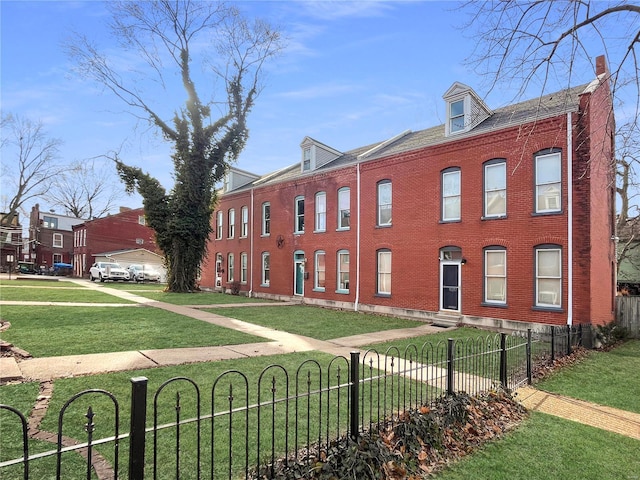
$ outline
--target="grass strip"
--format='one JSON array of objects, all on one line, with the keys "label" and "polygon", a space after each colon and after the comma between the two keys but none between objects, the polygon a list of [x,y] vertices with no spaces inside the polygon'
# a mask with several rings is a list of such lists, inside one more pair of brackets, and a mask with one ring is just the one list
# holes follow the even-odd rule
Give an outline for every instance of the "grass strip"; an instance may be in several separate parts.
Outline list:
[{"label": "grass strip", "polygon": [[205,309],[204,310],[251,323],[295,334],[307,336],[319,340],[326,340],[348,336],[395,329],[416,327],[423,324],[420,322],[392,317],[352,312],[340,311],[308,306],[270,306],[266,308],[227,308],[223,310]]},{"label": "grass strip", "polygon": [[265,339],[214,325],[188,317],[151,307],[112,308],[107,307],[13,306],[2,306],[2,318],[11,323],[11,327],[3,333],[3,339],[27,351],[35,357],[40,357],[171,348],[231,345],[266,341]]}]

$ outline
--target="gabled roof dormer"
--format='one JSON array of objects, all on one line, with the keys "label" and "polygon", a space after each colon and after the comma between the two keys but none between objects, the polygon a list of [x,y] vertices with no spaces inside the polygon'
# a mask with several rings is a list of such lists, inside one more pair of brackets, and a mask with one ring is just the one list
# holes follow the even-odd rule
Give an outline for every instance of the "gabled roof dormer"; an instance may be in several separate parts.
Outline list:
[{"label": "gabled roof dormer", "polygon": [[493,113],[471,87],[459,82],[454,83],[443,95],[446,105],[447,119],[445,125],[445,135],[449,136],[470,131],[476,126],[493,114]]},{"label": "gabled roof dormer", "polygon": [[303,140],[301,144],[302,153],[301,168],[302,173],[312,171],[334,160],[343,154],[339,151],[321,143],[307,136]]},{"label": "gabled roof dormer", "polygon": [[234,167],[229,167],[224,177],[223,194],[248,184],[260,178],[260,176],[253,174],[249,172],[238,169]]}]

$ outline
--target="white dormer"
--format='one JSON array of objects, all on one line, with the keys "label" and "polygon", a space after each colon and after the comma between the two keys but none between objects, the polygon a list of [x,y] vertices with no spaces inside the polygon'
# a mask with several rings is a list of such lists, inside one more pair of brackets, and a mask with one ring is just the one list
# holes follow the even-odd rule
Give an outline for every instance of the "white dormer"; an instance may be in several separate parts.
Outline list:
[{"label": "white dormer", "polygon": [[223,194],[233,190],[250,183],[260,178],[260,176],[238,169],[234,167],[229,167],[224,177],[224,181]]},{"label": "white dormer", "polygon": [[448,136],[470,131],[493,113],[476,93],[468,86],[459,82],[455,82],[445,93],[442,98],[446,101],[447,120],[445,126],[445,135]]},{"label": "white dormer", "polygon": [[302,153],[301,168],[302,173],[312,171],[334,160],[343,154],[339,151],[321,143],[307,136],[303,140],[301,144]]}]

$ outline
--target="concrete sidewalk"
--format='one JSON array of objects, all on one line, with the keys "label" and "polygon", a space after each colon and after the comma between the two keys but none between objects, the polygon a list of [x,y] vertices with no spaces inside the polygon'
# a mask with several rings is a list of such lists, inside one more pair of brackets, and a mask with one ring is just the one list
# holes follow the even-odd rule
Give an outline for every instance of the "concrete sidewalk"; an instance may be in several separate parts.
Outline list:
[{"label": "concrete sidewalk", "polygon": [[640,414],[600,405],[552,393],[546,392],[527,386],[517,390],[516,397],[526,408],[580,423],[640,440]]}]

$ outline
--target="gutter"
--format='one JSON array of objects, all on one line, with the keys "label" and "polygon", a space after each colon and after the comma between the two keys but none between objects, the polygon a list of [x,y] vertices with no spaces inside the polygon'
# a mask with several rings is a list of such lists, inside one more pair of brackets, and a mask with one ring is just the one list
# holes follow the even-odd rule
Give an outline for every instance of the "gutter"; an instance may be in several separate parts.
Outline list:
[{"label": "gutter", "polygon": [[573,151],[572,132],[571,113],[567,113],[567,177],[568,193],[567,191],[568,213],[568,227],[567,231],[568,239],[568,286],[567,325],[572,327],[573,321],[573,233]]},{"label": "gutter", "polygon": [[253,290],[253,252],[254,237],[255,231],[253,218],[254,216],[254,189],[252,186],[251,191],[251,202],[249,223],[250,227],[250,241],[249,256],[248,263],[250,283],[250,288],[247,296],[251,299]]},{"label": "gutter", "polygon": [[356,197],[357,205],[356,209],[357,213],[356,230],[356,273],[357,277],[356,286],[356,291],[354,305],[354,311],[358,312],[360,289],[360,229],[361,223],[360,219],[361,215],[361,181],[360,162],[357,162],[356,166],[357,182],[357,192]]}]

